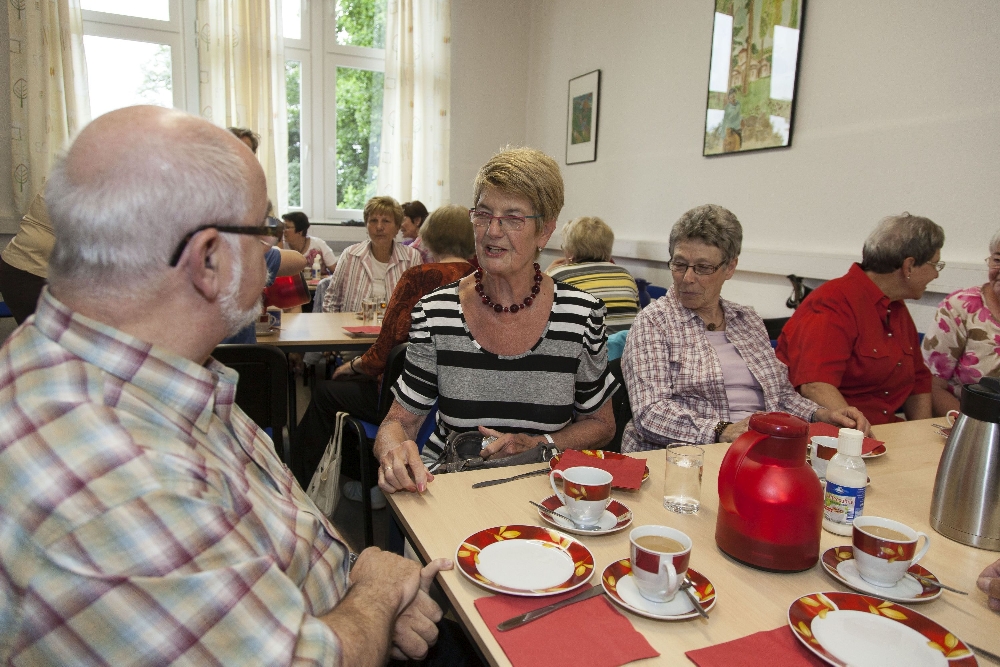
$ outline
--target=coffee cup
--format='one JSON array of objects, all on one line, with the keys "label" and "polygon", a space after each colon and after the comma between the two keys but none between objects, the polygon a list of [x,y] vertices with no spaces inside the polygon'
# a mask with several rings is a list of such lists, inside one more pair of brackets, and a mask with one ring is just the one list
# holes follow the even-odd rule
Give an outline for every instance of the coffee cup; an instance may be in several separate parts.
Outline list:
[{"label": "coffee cup", "polygon": [[833,436],[813,436],[811,439],[811,464],[814,470],[821,479],[825,479],[827,467],[829,462],[837,452],[838,438]]},{"label": "coffee cup", "polygon": [[[588,526],[597,525],[611,499],[611,484],[614,477],[606,471],[593,467],[579,466],[560,470],[553,470],[550,474],[550,484],[553,490],[564,506],[570,518],[581,525]],[[557,488],[556,477],[562,480],[562,491]]]},{"label": "coffee cup", "polygon": [[689,564],[692,541],[684,532],[666,526],[646,525],[632,530],[630,534],[630,559],[633,578],[639,593],[645,598],[653,602],[668,602],[673,599],[684,580]]},{"label": "coffee cup", "polygon": [[[909,567],[920,560],[926,553],[929,548],[930,540],[926,534],[897,521],[876,516],[862,516],[854,519],[852,539],[854,558],[861,578],[874,585],[882,587],[892,587],[904,577]],[[924,545],[917,551],[917,544],[920,537],[924,537]]]},{"label": "coffee cup", "polygon": [[272,306],[267,308],[266,312],[268,319],[268,323],[271,330],[280,330],[282,319],[282,311],[278,308]]}]

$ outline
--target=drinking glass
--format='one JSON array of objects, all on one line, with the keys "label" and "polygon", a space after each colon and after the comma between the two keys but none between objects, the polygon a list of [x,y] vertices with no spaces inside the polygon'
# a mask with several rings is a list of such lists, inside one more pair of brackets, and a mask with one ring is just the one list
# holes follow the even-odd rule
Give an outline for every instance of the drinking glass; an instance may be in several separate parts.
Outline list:
[{"label": "drinking glass", "polygon": [[364,324],[370,324],[375,321],[376,313],[378,306],[378,302],[372,298],[367,298],[362,301],[362,320]]},{"label": "drinking glass", "polygon": [[663,495],[663,506],[673,512],[685,514],[696,514],[700,506],[700,492],[704,460],[704,452],[701,447],[677,444],[667,446]]}]

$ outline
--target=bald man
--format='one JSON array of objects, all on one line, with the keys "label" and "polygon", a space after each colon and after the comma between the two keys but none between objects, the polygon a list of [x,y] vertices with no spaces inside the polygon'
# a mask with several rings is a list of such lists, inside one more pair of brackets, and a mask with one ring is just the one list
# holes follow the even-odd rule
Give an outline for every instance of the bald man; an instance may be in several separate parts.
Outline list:
[{"label": "bald man", "polygon": [[282,228],[266,226],[265,176],[250,150],[228,132],[192,115],[156,107],[133,107],[105,114],[84,129],[49,177],[46,196],[56,238],[50,264],[49,285],[40,298],[35,318],[0,348],[0,657],[2,664],[324,664],[376,665],[392,658],[422,657],[436,640],[440,610],[426,593],[432,579],[451,563],[440,559],[425,567],[377,549],[364,550],[351,569],[348,548],[275,455],[271,441],[234,403],[237,376],[208,356],[220,340],[256,318],[265,277],[263,253]]}]

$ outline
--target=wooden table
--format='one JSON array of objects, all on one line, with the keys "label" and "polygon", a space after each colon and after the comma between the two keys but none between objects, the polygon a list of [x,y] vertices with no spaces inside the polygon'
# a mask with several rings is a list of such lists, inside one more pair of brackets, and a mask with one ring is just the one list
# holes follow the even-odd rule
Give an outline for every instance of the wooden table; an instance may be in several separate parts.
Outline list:
[{"label": "wooden table", "polygon": [[[278,346],[286,355],[290,352],[302,353],[312,351],[365,351],[375,342],[377,335],[352,335],[345,331],[344,327],[362,326],[363,322],[352,312],[340,313],[283,313],[281,330],[266,336],[257,336],[257,343]],[[289,437],[293,434],[297,424],[297,396],[294,369],[289,365],[288,374]]]},{"label": "wooden table", "polygon": [[[694,542],[690,565],[713,580],[719,595],[709,621],[698,619],[670,622],[647,619],[617,607],[662,655],[643,664],[691,665],[684,652],[786,625],[788,605],[801,595],[819,591],[850,591],[827,575],[820,563],[804,573],[782,574],[759,571],[732,560],[717,548],[714,537],[718,506],[717,477],[727,444],[706,445],[701,510],[695,517],[674,514],[661,507],[665,451],[644,452],[651,476],[638,492],[615,491],[612,495],[634,511],[633,525],[615,534],[600,536],[577,536],[595,556],[595,574],[590,583],[599,585],[601,573],[609,563],[629,556],[629,530],[645,524],[665,524],[686,532]],[[929,525],[930,503],[936,469],[945,439],[931,426],[935,419],[875,427],[875,435],[887,443],[887,455],[866,461],[872,482],[866,498],[865,514],[890,517],[931,535],[931,546],[922,563],[944,582],[971,593],[967,597],[946,592],[934,601],[912,605],[914,609],[942,624],[963,640],[1000,655],[1000,615],[987,609],[985,595],[974,586],[979,573],[1000,554],[961,545],[933,531]],[[539,501],[552,493],[545,475],[479,489],[470,488],[475,481],[504,477],[539,467],[535,465],[437,476],[424,495],[400,493],[389,496],[389,502],[421,558],[454,557],[458,545],[471,534],[494,525],[523,524],[547,526],[527,501]],[[474,584],[456,570],[441,573],[438,579],[461,621],[492,665],[510,664],[473,605],[475,599],[492,593]],[[850,543],[850,539],[823,531],[821,550]],[[983,657],[979,663],[996,665]]]},{"label": "wooden table", "polygon": [[259,343],[278,346],[288,352],[365,350],[373,344],[378,335],[364,336],[352,336],[345,331],[344,327],[363,326],[362,321],[352,312],[346,313],[283,313],[281,330],[275,334],[257,337]]}]

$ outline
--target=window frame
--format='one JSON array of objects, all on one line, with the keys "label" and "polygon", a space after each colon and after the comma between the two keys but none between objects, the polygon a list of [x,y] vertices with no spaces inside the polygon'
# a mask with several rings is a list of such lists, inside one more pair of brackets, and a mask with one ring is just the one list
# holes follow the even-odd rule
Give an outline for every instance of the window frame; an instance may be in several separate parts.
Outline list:
[{"label": "window frame", "polygon": [[166,45],[171,48],[171,66],[173,107],[198,115],[199,109],[197,46],[197,37],[194,30],[184,30],[183,26],[195,24],[195,0],[169,0],[170,21],[166,21],[108,13],[91,10],[82,10],[84,35]]},{"label": "window frame", "polygon": [[349,220],[361,220],[363,213],[362,209],[343,209],[337,207],[337,152],[336,76],[338,67],[348,67],[381,72],[385,70],[385,49],[340,45],[336,43],[336,1],[302,0],[302,40],[285,39],[285,61],[294,60],[302,63],[301,90],[301,163],[300,171],[301,209],[309,213],[311,223],[339,225]]}]

